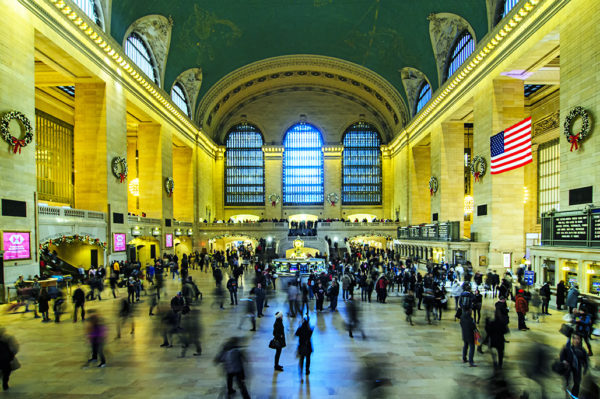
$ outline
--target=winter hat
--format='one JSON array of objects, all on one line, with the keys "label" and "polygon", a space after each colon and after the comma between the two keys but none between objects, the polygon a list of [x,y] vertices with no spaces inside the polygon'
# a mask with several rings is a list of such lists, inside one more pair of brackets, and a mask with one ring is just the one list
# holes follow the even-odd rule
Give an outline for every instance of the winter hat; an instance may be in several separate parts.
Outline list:
[{"label": "winter hat", "polygon": [[283,318],[283,314],[281,312],[277,312],[275,315],[275,317],[280,319]]}]

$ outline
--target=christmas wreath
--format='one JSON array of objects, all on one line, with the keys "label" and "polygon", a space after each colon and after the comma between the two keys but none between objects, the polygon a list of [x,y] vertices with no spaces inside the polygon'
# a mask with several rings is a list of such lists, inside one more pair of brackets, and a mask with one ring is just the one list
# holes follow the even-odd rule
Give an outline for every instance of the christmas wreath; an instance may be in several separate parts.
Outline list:
[{"label": "christmas wreath", "polygon": [[487,165],[485,158],[481,156],[476,156],[473,160],[470,165],[470,171],[471,173],[474,177],[475,182],[479,181],[485,174],[486,173]]},{"label": "christmas wreath", "polygon": [[331,206],[335,206],[336,203],[339,202],[339,198],[337,194],[332,192],[327,195],[327,199]]},{"label": "christmas wreath", "polygon": [[280,201],[280,197],[278,194],[274,193],[273,193],[269,195],[268,199],[272,206],[273,207],[275,207]]},{"label": "christmas wreath", "polygon": [[[564,126],[564,133],[567,138],[568,142],[571,144],[570,151],[577,150],[579,149],[578,143],[583,140],[590,132],[591,124],[589,115],[583,107],[577,106],[571,110],[568,114],[565,119]],[[574,134],[572,133],[571,128],[573,121],[578,117],[582,117],[582,125],[580,133]]]},{"label": "christmas wreath", "polygon": [[169,177],[168,176],[165,180],[165,189],[168,196],[169,197],[171,197],[173,193],[174,189],[174,182],[173,178]]},{"label": "christmas wreath", "polygon": [[[32,142],[34,136],[33,133],[33,129],[29,120],[23,113],[16,111],[11,111],[6,113],[5,113],[0,121],[0,133],[5,141],[13,146],[13,153],[21,152],[21,148],[25,147]],[[10,133],[9,124],[12,119],[17,120],[23,128],[24,134],[22,138],[18,139]]]},{"label": "christmas wreath", "polygon": [[112,172],[114,176],[120,180],[120,183],[123,183],[127,177],[128,173],[128,168],[126,159],[122,157],[114,157],[111,164],[112,166]]},{"label": "christmas wreath", "polygon": [[432,176],[429,181],[429,187],[430,195],[433,196],[438,190],[438,181],[436,177]]}]

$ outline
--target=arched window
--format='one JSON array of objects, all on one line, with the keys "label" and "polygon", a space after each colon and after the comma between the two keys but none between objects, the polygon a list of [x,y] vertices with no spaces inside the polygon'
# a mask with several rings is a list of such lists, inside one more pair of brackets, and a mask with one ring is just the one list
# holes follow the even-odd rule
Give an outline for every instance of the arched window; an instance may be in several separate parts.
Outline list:
[{"label": "arched window", "polygon": [[262,148],[263,142],[262,135],[258,128],[248,123],[242,123],[231,128],[226,138],[225,169],[225,205],[264,205],[265,201],[264,176],[264,160]]},{"label": "arched window", "polygon": [[501,8],[502,13],[500,18],[498,21],[505,17],[519,1],[520,0],[504,0],[503,3],[504,3],[502,9]]},{"label": "arched window", "polygon": [[321,205],[324,201],[324,165],[322,148],[323,144],[321,134],[314,126],[307,123],[300,123],[291,127],[286,133],[284,138],[283,173],[283,205]]},{"label": "arched window", "polygon": [[159,84],[158,76],[149,48],[141,37],[133,31],[126,40],[125,51],[127,56],[151,79],[156,83]]},{"label": "arched window", "polygon": [[177,106],[189,117],[191,117],[189,106],[185,90],[181,84],[178,82],[176,82],[172,89],[171,95],[172,99]]},{"label": "arched window", "polygon": [[343,139],[342,190],[342,203],[346,205],[381,205],[381,189],[382,175],[380,146],[381,142],[379,134],[375,127],[365,122],[358,122],[349,127],[344,134]]},{"label": "arched window", "polygon": [[96,4],[95,0],[74,0],[75,4],[91,19],[99,26],[102,27],[102,22],[98,8],[97,4]]},{"label": "arched window", "polygon": [[458,36],[456,41],[450,53],[451,54],[448,61],[447,68],[446,79],[449,79],[459,68],[470,55],[471,55],[475,48],[475,42],[469,31],[465,31]]},{"label": "arched window", "polygon": [[415,114],[419,112],[426,104],[431,98],[432,94],[431,86],[429,84],[425,79],[422,84],[418,93],[418,95],[416,103]]}]

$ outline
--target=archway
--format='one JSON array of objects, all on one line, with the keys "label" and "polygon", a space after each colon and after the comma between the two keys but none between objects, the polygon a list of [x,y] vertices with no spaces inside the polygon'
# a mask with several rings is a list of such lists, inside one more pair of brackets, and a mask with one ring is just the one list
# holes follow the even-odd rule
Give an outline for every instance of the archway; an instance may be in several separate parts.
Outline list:
[{"label": "archway", "polygon": [[105,259],[105,252],[107,248],[107,243],[102,241],[98,238],[92,237],[88,235],[62,235],[55,238],[49,239],[39,245],[40,258],[44,263],[46,270],[42,269],[42,273],[51,273],[59,272],[65,274],[71,274],[74,278],[80,274],[79,269],[89,270],[92,267],[104,267]]},{"label": "archway", "polygon": [[139,236],[129,241],[128,244],[135,247],[135,260],[139,262],[143,266],[151,262],[153,263],[161,257],[161,253],[160,240],[153,236]]}]

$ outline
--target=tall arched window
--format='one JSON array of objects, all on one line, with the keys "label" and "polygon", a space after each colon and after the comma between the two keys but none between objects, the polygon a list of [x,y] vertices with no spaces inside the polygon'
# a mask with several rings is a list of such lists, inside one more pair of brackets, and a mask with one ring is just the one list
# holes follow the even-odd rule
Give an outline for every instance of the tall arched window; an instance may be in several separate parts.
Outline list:
[{"label": "tall arched window", "polygon": [[287,131],[284,139],[283,174],[283,205],[321,205],[324,200],[324,170],[322,146],[323,142],[321,134],[314,126],[307,123],[300,123],[293,126]]},{"label": "tall arched window", "polygon": [[172,89],[171,95],[172,99],[177,106],[189,117],[191,117],[191,115],[185,90],[181,84],[178,82],[176,82]]},{"label": "tall arched window", "polygon": [[506,16],[519,1],[520,0],[504,0],[503,3],[501,18],[498,20],[500,20]]},{"label": "tall arched window", "polygon": [[125,51],[127,56],[151,79],[156,83],[159,84],[158,75],[151,55],[150,50],[142,38],[136,33],[132,32],[126,40]]},{"label": "tall arched window", "polygon": [[469,31],[465,31],[458,36],[456,41],[450,53],[450,56],[447,64],[447,68],[446,79],[449,79],[459,68],[464,62],[473,52],[475,48],[475,42]]},{"label": "tall arched window", "polygon": [[415,114],[419,112],[426,104],[431,98],[432,94],[431,86],[429,84],[426,80],[424,80],[419,90],[416,103]]},{"label": "tall arched window", "polygon": [[247,123],[242,123],[231,128],[226,138],[225,169],[225,205],[264,205],[265,200],[264,177],[264,160],[262,148],[263,142],[262,134],[257,127]]},{"label": "tall arched window", "polygon": [[75,4],[91,19],[99,26],[102,27],[102,22],[98,8],[97,4],[96,4],[95,0],[74,0]]},{"label": "tall arched window", "polygon": [[382,175],[380,146],[381,142],[379,134],[375,127],[365,122],[358,122],[349,127],[344,134],[343,139],[344,148],[343,152],[342,179],[342,203],[346,205],[381,205],[381,187]]}]

